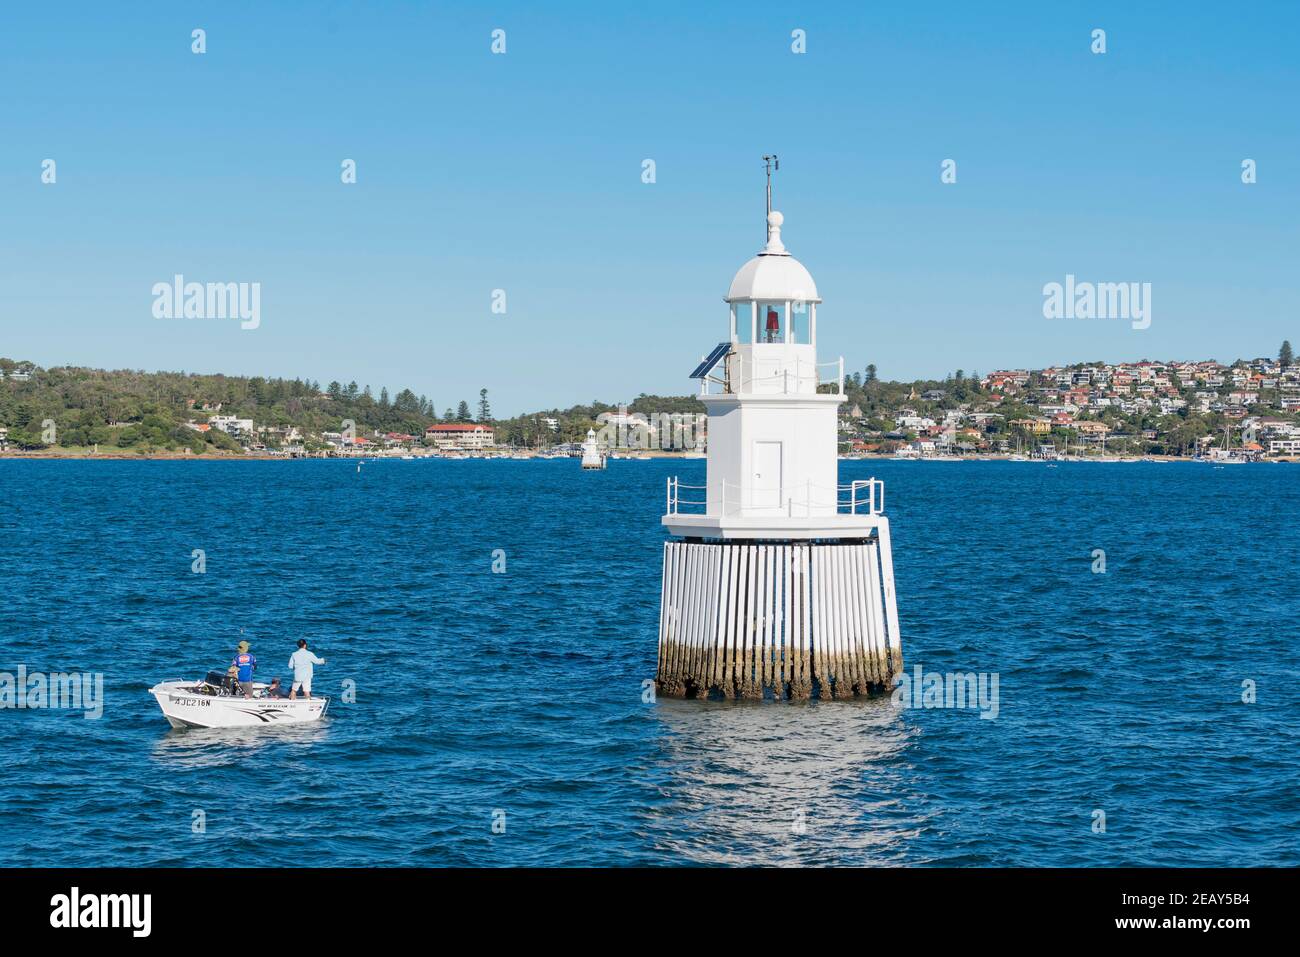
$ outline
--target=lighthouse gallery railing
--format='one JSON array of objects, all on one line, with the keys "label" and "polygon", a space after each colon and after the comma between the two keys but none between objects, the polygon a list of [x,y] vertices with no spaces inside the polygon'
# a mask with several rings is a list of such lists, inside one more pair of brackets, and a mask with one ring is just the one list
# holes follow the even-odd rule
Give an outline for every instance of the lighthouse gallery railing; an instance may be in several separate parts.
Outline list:
[{"label": "lighthouse gallery railing", "polygon": [[[723,481],[720,496],[716,501],[723,516],[730,514],[727,507],[770,514],[793,514],[795,505],[806,514],[813,508],[829,508],[833,504],[838,514],[882,514],[884,509],[884,482],[871,478],[833,487],[806,484],[794,487],[751,488],[751,502],[743,501],[742,488],[732,483]],[[683,485],[676,476],[667,479],[667,514],[708,514],[709,504],[707,486]],[[761,492],[765,498],[776,492],[776,504],[757,504],[752,501],[754,492]],[[699,511],[681,511],[683,505]],[[684,489],[687,497],[681,496]]]},{"label": "lighthouse gallery railing", "polygon": [[[812,391],[817,392],[823,385],[834,385],[834,394],[844,395],[844,361],[842,356],[835,360],[823,363],[806,363],[796,358],[793,372],[787,369],[768,375],[745,375],[746,368],[753,362],[740,364],[740,374],[733,380],[729,372],[725,381],[714,379],[707,376],[701,377],[700,394],[705,395],[715,394],[709,385],[722,385],[722,394],[744,394],[759,391],[786,394],[803,392],[805,382],[812,385]],[[823,378],[822,369],[831,369],[835,374]],[[756,391],[755,386],[760,384],[772,385],[771,389],[763,388]]]}]

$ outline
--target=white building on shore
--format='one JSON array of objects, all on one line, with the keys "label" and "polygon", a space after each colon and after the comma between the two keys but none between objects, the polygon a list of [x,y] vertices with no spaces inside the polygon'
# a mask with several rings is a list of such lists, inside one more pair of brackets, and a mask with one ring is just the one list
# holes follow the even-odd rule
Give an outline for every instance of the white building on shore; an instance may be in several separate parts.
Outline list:
[{"label": "white building on shore", "polygon": [[493,427],[479,423],[437,423],[425,429],[425,437],[434,444],[436,448],[446,450],[481,450],[495,445]]}]

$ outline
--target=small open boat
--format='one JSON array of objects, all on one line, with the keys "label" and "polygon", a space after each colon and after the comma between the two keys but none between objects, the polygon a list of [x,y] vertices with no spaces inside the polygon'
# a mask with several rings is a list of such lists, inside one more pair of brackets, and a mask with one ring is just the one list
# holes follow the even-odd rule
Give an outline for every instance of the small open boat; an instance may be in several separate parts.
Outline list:
[{"label": "small open boat", "polygon": [[246,698],[231,679],[219,671],[211,671],[200,681],[164,681],[150,689],[168,722],[175,728],[199,727],[204,728],[253,727],[303,723],[317,721],[324,715],[329,703],[328,696],[299,697],[295,699],[268,696],[266,683],[253,682],[253,698]]}]

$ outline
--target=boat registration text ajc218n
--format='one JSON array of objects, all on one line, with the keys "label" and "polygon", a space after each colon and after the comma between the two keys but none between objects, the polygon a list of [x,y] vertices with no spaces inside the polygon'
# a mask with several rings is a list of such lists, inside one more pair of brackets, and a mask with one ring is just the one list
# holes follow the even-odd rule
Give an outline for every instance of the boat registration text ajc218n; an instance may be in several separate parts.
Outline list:
[{"label": "boat registration text ajc218n", "polygon": [[175,728],[197,727],[203,728],[252,727],[307,723],[319,720],[325,713],[330,699],[326,696],[302,697],[292,699],[267,695],[268,684],[253,682],[253,698],[245,697],[231,679],[220,672],[212,671],[201,681],[164,681],[150,689],[168,722]]}]

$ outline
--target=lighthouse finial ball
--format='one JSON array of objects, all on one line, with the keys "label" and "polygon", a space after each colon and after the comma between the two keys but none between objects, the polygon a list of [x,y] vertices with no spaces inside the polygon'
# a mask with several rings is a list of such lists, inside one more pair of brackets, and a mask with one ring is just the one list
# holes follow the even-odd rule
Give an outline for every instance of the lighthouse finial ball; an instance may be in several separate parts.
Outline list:
[{"label": "lighthouse finial ball", "polygon": [[785,254],[785,248],[781,240],[781,229],[784,219],[782,213],[774,210],[767,214],[767,244],[762,252],[771,255]]}]

